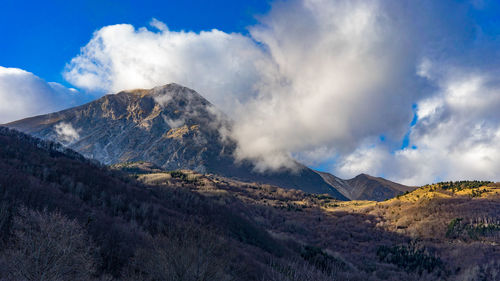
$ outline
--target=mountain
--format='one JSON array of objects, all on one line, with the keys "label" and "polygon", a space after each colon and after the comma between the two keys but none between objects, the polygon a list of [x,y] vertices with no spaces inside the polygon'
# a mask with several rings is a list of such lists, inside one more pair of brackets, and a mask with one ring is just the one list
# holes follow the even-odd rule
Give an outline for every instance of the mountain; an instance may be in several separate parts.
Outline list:
[{"label": "mountain", "polygon": [[352,188],[350,194],[350,198],[355,198],[355,200],[370,200],[381,201],[392,198],[403,193],[413,191],[416,187],[407,186],[396,183],[385,179],[380,177],[375,177],[365,174],[361,174],[353,178],[346,181]]},{"label": "mountain", "polygon": [[177,84],[170,84],[147,90],[143,89],[124,91],[103,97],[87,104],[58,112],[25,119],[7,124],[6,126],[46,140],[59,142],[90,159],[94,159],[108,165],[129,162],[144,161],[152,163],[166,170],[190,169],[202,173],[211,173],[251,182],[253,181],[306,191],[312,193],[327,193],[341,200],[349,200],[325,181],[314,171],[298,163],[300,168],[298,172],[283,171],[263,173],[255,173],[251,162],[234,163],[232,155],[236,146],[235,142],[222,136],[220,132],[221,128],[230,128],[231,125],[227,118],[197,92]]},{"label": "mountain", "polygon": [[383,201],[416,189],[416,187],[406,186],[390,181],[380,177],[375,177],[365,174],[361,174],[351,179],[345,180],[328,173],[316,171],[327,183],[351,200],[362,200]]}]

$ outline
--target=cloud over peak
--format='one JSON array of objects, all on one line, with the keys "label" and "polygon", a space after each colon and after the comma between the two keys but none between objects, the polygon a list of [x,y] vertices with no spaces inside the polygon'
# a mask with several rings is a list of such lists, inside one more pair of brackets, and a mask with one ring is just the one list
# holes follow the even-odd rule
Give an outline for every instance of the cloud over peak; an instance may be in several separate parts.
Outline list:
[{"label": "cloud over peak", "polygon": [[[298,157],[312,163],[322,159],[308,159],[319,147],[326,148],[333,154],[345,154],[353,150],[363,138],[382,132],[400,137],[405,133],[400,128],[411,120],[411,107],[415,93],[408,82],[414,74],[415,53],[409,52],[409,42],[401,39],[406,30],[398,30],[376,1],[292,1],[288,3],[276,4],[270,14],[261,18],[261,23],[250,28],[250,36],[213,30],[199,33],[169,31],[165,24],[153,19],[152,24],[159,32],[142,28],[136,29],[130,25],[115,25],[101,28],[67,67],[65,77],[77,86],[95,90],[116,91],[127,88],[148,87],[173,81],[195,89],[236,120],[233,135],[238,141],[239,147],[236,155],[238,159],[253,159],[263,169],[293,165],[290,156]],[[396,104],[389,112],[381,109]]]},{"label": "cloud over peak", "polygon": [[165,24],[157,20],[152,20],[151,25],[159,31],[153,31],[143,28],[135,29],[132,25],[126,24],[107,26],[96,31],[88,44],[82,48],[82,52],[67,65],[64,75],[67,80],[79,87],[94,91],[108,91],[115,92],[126,89],[139,88],[148,88],[173,82],[194,88],[205,95],[210,101],[225,107],[229,107],[225,100],[232,100],[239,97],[244,98],[252,89],[254,83],[259,80],[260,72],[257,65],[265,56],[258,46],[253,43],[251,39],[240,34],[233,33],[229,34],[215,29],[198,33],[179,31],[169,31]]},{"label": "cloud over peak", "polygon": [[[231,137],[238,141],[236,160],[252,159],[260,170],[294,167],[294,158],[313,166],[328,163],[333,173],[347,177],[363,172],[384,176],[410,184],[420,184],[438,180],[473,178],[496,179],[495,173],[500,167],[495,159],[500,159],[500,117],[495,109],[500,105],[500,87],[496,34],[486,26],[481,14],[489,8],[490,2],[445,1],[293,0],[275,2],[268,14],[260,17],[257,24],[248,28],[250,34],[228,33],[215,29],[201,32],[171,31],[164,22],[152,19],[149,27],[136,28],[128,24],[106,26],[96,31],[90,41],[65,68],[64,78],[82,89],[102,93],[134,88],[148,88],[173,82],[195,89],[235,120]],[[57,94],[57,85],[44,82],[45,95]],[[26,112],[37,111],[27,107]]]}]

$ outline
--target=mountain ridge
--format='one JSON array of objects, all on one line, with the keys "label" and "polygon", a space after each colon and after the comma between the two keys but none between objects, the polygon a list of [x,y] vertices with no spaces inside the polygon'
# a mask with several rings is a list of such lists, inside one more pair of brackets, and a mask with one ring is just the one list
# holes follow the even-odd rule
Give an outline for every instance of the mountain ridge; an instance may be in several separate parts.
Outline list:
[{"label": "mountain ridge", "polygon": [[[349,200],[348,192],[339,192],[339,186],[329,182],[320,174],[297,162],[298,171],[294,172],[286,170],[260,173],[255,171],[253,164],[249,161],[234,162],[233,153],[236,147],[236,142],[222,135],[220,129],[229,130],[232,123],[226,116],[196,91],[174,83],[148,89],[137,89],[121,91],[115,94],[106,95],[90,103],[53,113],[18,120],[4,125],[43,139],[59,142],[89,158],[97,160],[107,165],[139,161],[151,162],[165,170],[189,169],[201,173],[213,173],[245,181],[266,183],[287,188],[298,189],[312,193],[327,193],[341,200]],[[376,200],[388,198],[378,196]]]},{"label": "mountain ridge", "polygon": [[376,177],[363,173],[360,174],[350,179],[342,179],[326,172],[318,171],[314,171],[317,173],[329,184],[345,196],[351,200],[366,200],[383,201],[416,189],[416,187],[402,185],[380,177]]}]

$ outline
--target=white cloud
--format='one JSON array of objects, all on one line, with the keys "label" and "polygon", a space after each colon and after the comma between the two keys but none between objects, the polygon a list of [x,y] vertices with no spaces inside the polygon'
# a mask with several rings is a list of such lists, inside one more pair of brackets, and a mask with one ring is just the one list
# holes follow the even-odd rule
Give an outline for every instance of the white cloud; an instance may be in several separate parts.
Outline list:
[{"label": "white cloud", "polygon": [[165,123],[171,128],[178,128],[184,125],[185,124],[185,120],[181,118],[176,120],[171,119],[166,116],[162,114],[163,115],[161,115]]},{"label": "white cloud", "polygon": [[[415,145],[416,149],[407,148],[390,153],[388,148],[380,143],[376,145],[362,147],[339,163],[336,169],[340,175],[349,176],[362,172],[367,172],[375,174],[382,174],[392,179],[409,184],[423,184],[443,180],[479,179],[486,180],[500,180],[498,173],[500,169],[500,106],[500,80],[497,75],[491,75],[473,72],[467,69],[458,70],[454,68],[453,72],[441,73],[437,92],[432,97],[419,101],[417,113],[419,120],[410,134],[411,146]],[[428,78],[434,79],[435,75]]]},{"label": "white cloud", "polygon": [[74,89],[69,89],[57,83],[51,82],[48,83],[31,73],[17,68],[6,68],[0,66],[0,124],[39,114],[49,113],[58,110],[77,104],[82,100],[82,96]]},{"label": "white cloud", "polygon": [[327,147],[330,155],[345,155],[355,149],[365,138],[384,133],[398,138],[402,137],[412,117],[411,111],[412,103],[418,94],[411,82],[415,75],[416,54],[410,40],[412,32],[411,27],[399,24],[379,1],[294,1],[275,5],[271,13],[263,18],[261,24],[250,29],[251,35],[268,49],[276,66],[266,73],[265,79],[259,86],[259,96],[246,103],[240,108],[234,135],[239,140],[238,157],[255,159],[263,167],[276,168],[291,163],[286,156],[290,154],[307,161],[310,155],[316,155],[317,149]]},{"label": "white cloud", "polygon": [[151,31],[145,28],[134,29],[131,25],[126,24],[107,26],[95,32],[92,39],[82,50],[81,54],[74,58],[66,67],[65,78],[76,86],[95,91],[100,90],[115,92],[126,89],[141,88],[149,88],[173,82],[195,89],[212,102],[223,108],[232,108],[235,99],[244,99],[253,92],[253,86],[260,78],[261,73],[258,67],[260,61],[265,60],[265,55],[251,39],[240,34],[233,33],[229,34],[218,30],[205,31],[198,33],[169,31],[166,25],[154,19],[150,24],[160,32]]},{"label": "white cloud", "polygon": [[168,31],[168,28],[166,24],[160,21],[155,18],[153,18],[150,23],[151,26],[154,27],[160,31]]},{"label": "white cloud", "polygon": [[500,110],[500,81],[497,74],[486,72],[478,72],[465,68],[455,69],[442,74],[442,78],[436,81],[439,88],[432,101],[434,110],[429,110],[424,107],[429,102],[423,99],[421,108],[417,112],[420,119],[412,132],[411,137],[412,144],[419,148],[408,156],[403,151],[402,156],[409,157],[414,162],[430,166],[433,171],[430,175],[416,172],[422,178],[419,182],[431,181],[437,178],[454,180],[475,178],[479,179],[500,180],[498,173],[500,166]]},{"label": "white cloud", "polygon": [[78,129],[75,129],[72,125],[72,124],[64,122],[62,122],[54,126],[57,134],[58,140],[64,143],[70,143],[76,141],[80,138],[79,132],[82,130]]},{"label": "white cloud", "polygon": [[[499,70],[494,63],[499,57],[494,55],[499,46],[489,42],[483,32],[467,13],[473,8],[466,3],[458,5],[451,3],[427,1],[338,1],[306,0],[277,4],[271,13],[263,18],[261,24],[251,29],[251,35],[268,48],[280,73],[264,77],[279,77],[278,81],[265,81],[259,89],[260,96],[245,105],[235,131],[240,144],[238,152],[241,158],[252,158],[265,167],[277,167],[290,162],[285,158],[276,160],[276,155],[290,155],[307,162],[322,161],[337,160],[331,171],[346,178],[366,172],[387,177],[409,184],[422,184],[440,180],[479,179],[500,180],[497,172],[500,168],[500,90]],[[412,107],[417,104],[418,123],[412,128],[409,147],[398,149],[413,117]],[[476,35],[463,31],[476,29]],[[443,18],[444,11],[450,14]]]},{"label": "white cloud", "polygon": [[172,99],[172,96],[170,95],[162,95],[158,96],[154,96],[154,98],[155,102],[164,107],[165,107],[169,104]]},{"label": "white cloud", "polygon": [[[500,151],[497,107],[499,102],[496,59],[491,58],[499,47],[471,16],[471,10],[478,7],[477,3],[459,3],[443,1],[297,0],[275,3],[268,14],[259,18],[259,24],[249,28],[249,36],[213,30],[199,33],[170,31],[165,24],[155,19],[150,23],[157,31],[125,25],[106,26],[97,31],[79,55],[67,65],[65,77],[77,86],[92,90],[114,91],[132,88],[149,88],[173,81],[195,89],[232,117],[235,121],[232,137],[238,140],[237,159],[253,159],[260,170],[294,166],[292,157],[310,164],[337,161],[331,171],[347,177],[363,171],[413,184],[436,180],[482,177],[494,177],[494,171],[500,167],[495,160]],[[403,136],[407,133],[413,116],[413,105],[417,105],[418,122],[411,130],[409,148],[400,149]],[[480,1],[482,10],[489,5],[486,1]]]},{"label": "white cloud", "polygon": [[[345,153],[355,148],[359,140],[382,131],[399,136],[403,133],[400,128],[411,120],[411,104],[414,93],[407,77],[414,75],[414,54],[406,50],[411,49],[408,41],[400,38],[404,31],[393,29],[394,22],[386,16],[376,2],[362,1],[338,1],[330,3],[326,1],[295,1],[290,4],[277,5],[270,14],[262,19],[262,23],[250,29],[251,37],[214,30],[200,33],[170,31],[155,19],[151,24],[161,32],[154,32],[143,28],[135,29],[129,25],[115,25],[101,28],[67,67],[65,77],[75,85],[93,90],[117,91],[128,88],[151,87],[169,82],[177,82],[197,90],[236,120],[234,136],[239,142],[237,159],[250,158],[257,162],[260,169],[293,166],[290,155],[306,160],[321,146],[334,153]],[[381,110],[397,102],[392,111]]]}]

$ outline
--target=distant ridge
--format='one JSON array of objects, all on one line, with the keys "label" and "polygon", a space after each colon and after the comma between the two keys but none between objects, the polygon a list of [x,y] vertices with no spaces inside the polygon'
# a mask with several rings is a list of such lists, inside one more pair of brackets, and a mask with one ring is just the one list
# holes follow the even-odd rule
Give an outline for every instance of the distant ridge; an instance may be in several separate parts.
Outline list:
[{"label": "distant ridge", "polygon": [[351,200],[366,200],[381,201],[415,190],[417,187],[406,186],[390,181],[380,177],[375,177],[365,174],[361,174],[351,179],[345,180],[328,173],[316,171],[325,181],[345,196]]}]

